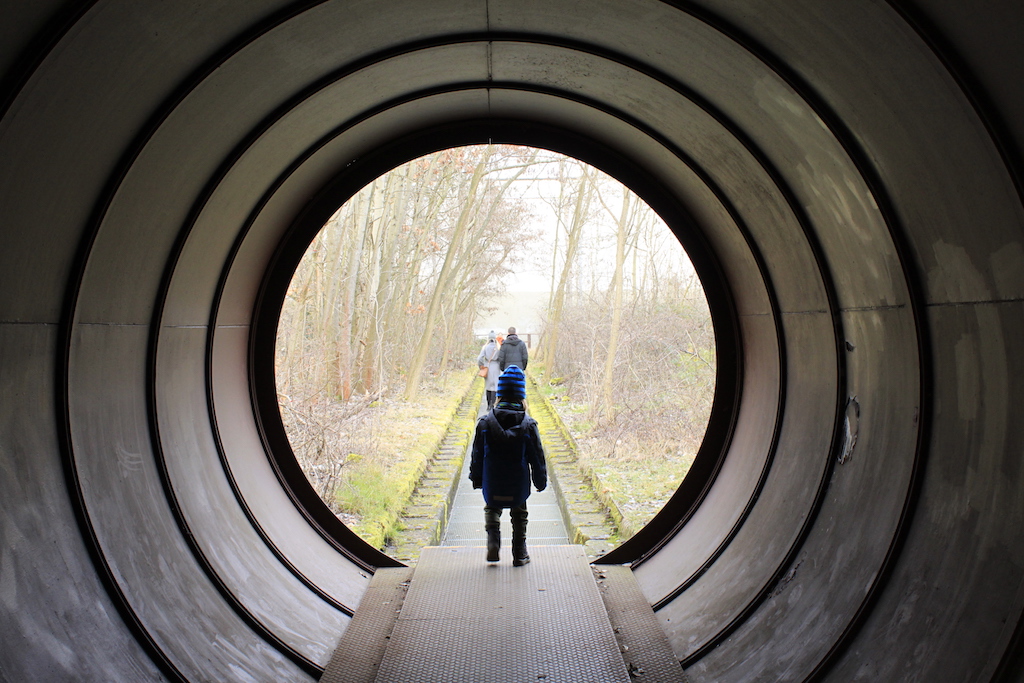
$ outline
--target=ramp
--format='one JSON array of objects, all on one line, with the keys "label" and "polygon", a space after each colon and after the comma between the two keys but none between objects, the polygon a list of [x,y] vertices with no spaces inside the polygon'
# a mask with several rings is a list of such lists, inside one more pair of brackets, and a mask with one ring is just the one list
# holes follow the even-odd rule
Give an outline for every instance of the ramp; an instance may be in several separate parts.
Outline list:
[{"label": "ramp", "polygon": [[425,547],[416,569],[379,569],[320,681],[327,683],[382,683],[468,681],[488,683],[578,681],[653,683],[683,683],[687,680],[654,614],[627,567],[588,565],[582,545],[531,546],[532,563],[515,569],[506,553],[498,565],[484,562],[484,547]]},{"label": "ramp", "polygon": [[516,568],[507,562],[486,564],[482,547],[432,547],[423,550],[377,677],[377,681],[420,683],[424,681],[489,681],[494,683],[561,682],[625,683],[630,680],[590,568],[581,546],[538,546],[531,548],[532,564]]}]

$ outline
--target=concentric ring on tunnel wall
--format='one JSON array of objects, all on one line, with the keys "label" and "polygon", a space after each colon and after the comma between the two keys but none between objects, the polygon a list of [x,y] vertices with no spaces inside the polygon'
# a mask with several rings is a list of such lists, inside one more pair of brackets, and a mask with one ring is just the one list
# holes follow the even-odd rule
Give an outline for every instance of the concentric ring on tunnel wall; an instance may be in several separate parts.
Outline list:
[{"label": "concentric ring on tunnel wall", "polygon": [[[730,297],[741,294],[735,347],[744,349],[743,373],[737,371],[734,385],[738,386],[727,414],[720,410],[724,403],[715,404],[726,427],[711,470],[715,471],[728,461],[742,476],[728,476],[729,486],[710,486],[714,479],[687,478],[697,491],[681,491],[674,501],[690,496],[684,510],[670,506],[631,542],[607,561],[635,561],[643,566],[679,536],[679,532],[702,506],[696,504],[715,488],[724,493],[695,526],[703,531],[690,534],[663,555],[677,558],[680,544],[687,548],[685,566],[665,573],[663,561],[639,577],[658,577],[646,587],[657,608],[671,605],[729,551],[744,552],[731,542],[743,530],[749,517],[764,523],[782,510],[773,513],[755,512],[784,435],[787,467],[799,467],[791,480],[786,472],[775,479],[789,482],[780,488],[799,487],[805,500],[794,503],[804,513],[796,526],[785,520],[789,540],[781,556],[759,555],[756,559],[767,566],[754,575],[758,584],[737,592],[731,598],[741,601],[739,615],[719,630],[708,646],[743,622],[792,560],[812,527],[831,475],[831,453],[836,444],[839,397],[843,393],[843,362],[838,353],[842,337],[831,276],[813,235],[813,219],[805,215],[787,182],[734,124],[723,126],[739,152],[747,154],[747,175],[764,184],[767,195],[761,196],[778,205],[780,230],[758,225],[759,237],[750,233],[742,220],[746,209],[733,205],[733,195],[717,183],[712,172],[654,129],[637,123],[612,106],[540,85],[469,83],[429,90],[396,101],[338,129],[336,136],[345,137],[349,127],[368,126],[378,140],[336,166],[335,180],[322,182],[318,206],[307,204],[293,213],[316,213],[316,218],[291,223],[294,232],[302,225],[313,234],[337,204],[374,176],[416,154],[467,142],[484,142],[493,135],[455,136],[443,143],[424,144],[423,149],[411,150],[409,140],[424,135],[423,121],[444,121],[449,126],[454,115],[473,111],[481,101],[489,101],[498,117],[502,111],[513,115],[507,122],[510,127],[577,131],[564,138],[585,137],[578,128],[588,128],[592,136],[584,150],[573,154],[564,141],[545,145],[528,136],[510,136],[506,141],[548,147],[591,162],[627,182],[614,163],[600,163],[589,158],[600,145],[610,150],[612,141],[626,152],[615,150],[620,159],[643,159],[647,166],[641,176],[656,177],[688,201],[672,200],[703,212],[700,220],[694,221],[699,233],[712,242]],[[788,419],[794,424],[785,430],[786,385],[796,378],[815,409]],[[404,107],[415,110],[421,101],[437,100],[436,111],[416,123],[388,126],[387,118]],[[802,364],[787,370],[787,338],[793,334],[818,365]],[[258,372],[252,375],[254,397],[265,396],[272,409],[271,416],[261,413],[263,429],[279,421],[275,396],[270,386],[260,387]],[[261,339],[254,335],[252,358],[256,366],[271,367],[274,334],[260,332],[267,347],[262,355],[255,351]],[[375,158],[385,159],[383,149],[398,146],[388,161],[352,180],[352,172]],[[364,548],[341,543],[343,552],[368,553],[363,559],[368,564],[388,562]],[[760,254],[763,242],[781,237],[788,243],[771,245],[775,263]],[[276,312],[256,316],[253,330],[276,324]],[[802,457],[806,463],[787,454],[798,440],[812,445]],[[277,451],[270,443],[274,438],[285,444],[283,430],[276,437],[263,431],[268,453]],[[282,296],[291,269],[281,267],[278,291]],[[588,125],[577,128],[570,113],[590,112],[583,119]],[[291,258],[298,259],[310,237],[297,241]],[[690,187],[678,179],[682,168],[697,180]],[[298,504],[310,518],[317,513],[318,499],[311,508]],[[319,142],[306,158],[313,158],[330,141]],[[638,192],[667,219],[658,201]],[[774,282],[782,281],[790,288],[780,297]],[[707,215],[717,211],[717,231],[707,232],[716,219]],[[274,461],[287,469],[295,458]],[[396,130],[409,138],[395,143]],[[261,298],[273,289],[263,282]],[[321,527],[324,538],[338,537]],[[738,428],[743,438],[733,447]],[[718,113],[708,119],[727,121]],[[280,258],[280,239],[274,240]],[[487,94],[474,101],[477,92]]]},{"label": "concentric ring on tunnel wall", "polygon": [[[504,92],[526,99],[533,97],[548,101],[540,103],[540,111],[551,106],[549,102],[563,102],[594,111],[599,116],[618,121],[634,137],[648,137],[644,154],[654,156],[668,156],[670,161],[658,160],[658,170],[646,174],[648,178],[659,173],[664,173],[666,168],[684,168],[697,179],[696,183],[704,188],[707,197],[701,199],[728,217],[725,221],[733,224],[735,234],[728,238],[743,244],[739,249],[745,255],[728,257],[727,261],[733,262],[738,271],[745,269],[756,273],[752,280],[759,284],[741,287],[750,307],[762,309],[760,315],[778,309],[772,289],[771,278],[764,275],[765,266],[752,239],[744,235],[739,211],[732,207],[727,192],[716,186],[714,181],[699,162],[688,159],[686,153],[664,140],[658,133],[642,124],[634,125],[627,116],[613,107],[575,94],[541,86],[505,85],[491,82],[486,84],[461,84],[457,87],[441,88],[416,94],[401,101],[388,103],[385,108],[366,115],[363,120],[345,125],[357,125],[364,121],[370,124],[389,108],[398,109],[404,104],[460,92],[472,93],[472,87],[485,89],[488,98],[500,96]],[[609,561],[621,561],[642,559],[648,556],[677,531],[685,523],[696,507],[695,502],[699,501],[710,489],[709,484],[722,461],[721,457],[726,449],[726,444],[731,435],[739,399],[739,389],[726,398],[717,400],[705,447],[695,466],[693,476],[688,477],[683,486],[667,507],[666,512],[660,515],[645,529],[615,554],[609,557]],[[348,538],[347,532],[323,507],[319,502],[310,500],[310,506],[300,503],[300,507],[328,539]],[[269,416],[261,411],[260,418],[263,429],[263,436],[270,452],[283,451],[275,444],[283,444],[282,434],[274,434],[277,430],[275,423],[279,422],[275,399],[274,407]],[[763,481],[775,450],[770,439],[750,451],[755,460],[754,471],[759,472],[758,480]],[[309,487],[304,481],[299,481],[286,472],[294,458],[288,457],[284,463],[275,458],[282,481],[294,481],[286,486],[296,502],[307,495],[299,492]],[[778,362],[782,357],[783,335],[779,333],[780,318],[772,312],[767,319],[773,327],[767,338],[774,339],[764,350]],[[775,371],[776,379],[765,385],[769,393],[768,402],[772,407],[767,413],[770,422],[777,423],[782,404],[781,398],[782,384],[772,384],[779,381],[781,374]],[[738,369],[738,351],[731,354],[727,345],[722,348],[723,369],[729,365],[727,361],[731,355],[737,359],[734,374],[734,386],[739,386],[741,374]],[[253,381],[256,396],[268,396],[274,394],[268,386],[261,386],[256,372]],[[574,155],[586,160],[597,145],[592,138],[583,151]],[[386,560],[372,552],[362,559],[370,564],[378,563],[387,564]],[[748,510],[752,501],[756,499],[760,484],[754,481],[752,495],[744,496]],[[513,118],[512,127],[523,127],[534,115],[527,110],[523,117],[517,124]],[[363,152],[359,158],[362,163],[380,152],[372,149]],[[254,353],[255,364],[262,367],[266,366],[267,358]],[[555,118],[562,117],[562,130],[569,130],[573,125],[564,120],[565,114],[560,112]],[[612,169],[613,163],[603,165],[622,181],[622,173]],[[335,190],[336,197],[327,203],[333,203],[344,197],[345,191]],[[256,319],[259,323],[253,329],[261,329],[266,322],[261,313]],[[335,543],[340,549],[351,555],[353,549],[342,543]],[[650,204],[667,218],[655,199],[648,199]],[[558,150],[564,150],[564,144],[556,142],[546,146]],[[813,274],[809,276],[813,282],[821,282],[821,275]],[[639,187],[633,186],[642,197],[650,193]],[[407,153],[395,154],[395,163],[403,159]],[[347,193],[354,192],[360,184],[353,182]],[[730,383],[720,376],[718,386],[722,387]],[[484,136],[477,139],[458,140],[462,142],[484,141]],[[513,137],[509,140],[517,140],[525,144],[531,144],[529,139],[518,139]],[[718,288],[726,296],[730,288],[723,286]],[[608,131],[601,131],[604,140],[610,139]],[[388,169],[388,164],[381,164],[378,173]],[[373,174],[368,172],[361,182],[367,181]],[[532,125],[542,127],[546,125],[533,120]],[[715,459],[702,454],[715,452]],[[351,177],[352,168],[346,168],[347,177]],[[723,408],[728,402],[732,408],[726,412]],[[681,101],[686,102],[687,93],[682,93]],[[716,313],[722,309],[711,302]],[[329,143],[324,141],[316,144],[318,148]],[[733,274],[733,282],[743,278]],[[814,262],[805,258],[802,265]],[[719,340],[729,335],[718,333]],[[774,431],[773,427],[766,425],[769,433]],[[489,124],[492,128],[499,124],[495,121]],[[336,528],[332,533],[325,530],[332,527]],[[732,244],[728,248],[737,249],[737,244]],[[357,553],[366,552],[356,546]],[[300,255],[304,245],[295,252]],[[515,111],[517,107],[514,102],[511,111]],[[658,184],[647,182],[652,188]],[[276,322],[276,313],[270,316]],[[708,285],[707,290],[717,289]],[[741,348],[738,341],[734,348]],[[619,154],[620,158],[625,159],[626,155]],[[595,163],[597,167],[602,167],[602,163]],[[259,342],[253,341],[254,349]],[[309,224],[314,225],[318,222],[314,220]],[[720,391],[722,396],[726,396],[725,391]],[[644,185],[646,181],[641,180],[639,184]],[[687,248],[693,254],[695,249]],[[450,114],[441,118],[451,118]],[[316,154],[315,149],[308,154]],[[787,199],[784,203],[793,204]],[[761,303],[752,303],[756,299]],[[562,135],[567,139],[572,136]],[[771,345],[778,347],[772,350]],[[719,249],[727,248],[719,245]]]},{"label": "concentric ring on tunnel wall", "polygon": [[[482,120],[458,122],[422,130],[378,148],[342,172],[305,208],[283,240],[264,281],[253,328],[252,353],[252,380],[262,428],[281,480],[314,524],[350,552],[360,553],[350,533],[325,506],[299,467],[282,425],[273,370],[277,323],[287,287],[302,255],[331,213],[370,180],[406,161],[440,149],[483,142],[517,144],[548,149],[576,157],[609,173],[639,194],[666,221],[685,248],[705,286],[715,328],[718,352],[716,395],[706,435],[691,471],[680,485],[679,491],[642,533],[645,541],[633,543],[630,553],[643,553],[687,518],[718,471],[730,436],[741,372],[735,314],[729,290],[715,256],[684,206],[641,167],[600,143],[567,130],[521,121]],[[361,558],[383,565],[390,562],[364,549]]]},{"label": "concentric ring on tunnel wall", "polygon": [[[417,91],[383,103],[339,125],[299,154],[274,182],[246,221],[235,252],[241,254],[252,240],[261,254],[227,264],[221,286],[229,291],[233,277],[250,281],[254,262],[264,274],[254,311],[248,283],[243,297],[229,296],[253,324],[246,354],[264,451],[271,454],[284,488],[315,529],[341,553],[368,568],[393,562],[354,538],[314,495],[290,453],[273,445],[287,443],[280,423],[271,372],[277,312],[267,301],[282,296],[293,267],[275,267],[286,243],[295,263],[314,232],[335,207],[367,181],[412,156],[457,144],[494,140],[494,131],[507,125],[505,141],[551,148],[577,157],[607,171],[639,193],[671,225],[686,225],[705,242],[706,257],[715,263],[721,286],[712,285],[703,269],[706,289],[730,301],[732,334],[716,329],[721,355],[720,372],[732,367],[731,382],[719,375],[719,392],[699,466],[708,478],[688,477],[669,505],[643,531],[608,557],[606,561],[632,561],[652,602],[659,608],[676,605],[676,599],[701,580],[728,551],[745,552],[732,540],[748,528],[747,520],[784,525],[789,540],[779,550],[755,557],[764,567],[750,575],[756,583],[729,596],[740,604],[740,615],[717,634],[736,627],[761,600],[805,540],[828,484],[844,364],[837,354],[841,336],[830,275],[815,240],[811,223],[786,180],[736,124],[695,95],[662,79],[654,79],[651,97],[665,100],[655,112],[665,118],[654,125],[611,104],[549,85],[466,81]],[[769,499],[756,510],[782,442],[788,473],[777,474],[775,496],[790,489],[801,493],[794,506],[804,512],[796,526]],[[745,225],[745,216],[755,210],[734,184],[749,185],[773,218],[769,225]],[[795,379],[811,409],[785,416],[786,386]],[[237,444],[225,446],[224,466],[243,472],[251,458]],[[720,149],[701,147],[706,137],[729,149],[733,178],[712,164]],[[699,136],[684,144],[672,141],[688,134],[672,124],[681,111]],[[290,176],[304,173],[309,166],[318,182],[300,182],[301,191],[289,190]],[[786,365],[788,354],[810,352],[815,364]],[[213,341],[209,361],[214,375],[226,360]],[[292,244],[282,237],[289,231],[310,233]],[[797,441],[807,444],[807,451],[795,459],[790,452]],[[680,556],[686,559],[666,572],[664,562]],[[723,308],[710,301],[719,327]],[[264,210],[278,200],[292,208]],[[730,364],[725,338],[735,340]],[[470,122],[477,122],[483,130],[469,136]],[[699,249],[687,248],[699,269]],[[259,496],[241,491],[242,500],[258,500]],[[652,188],[664,189],[664,198],[652,197]],[[222,328],[214,311],[210,329]],[[714,477],[727,464],[731,469],[727,476]],[[700,505],[714,491],[714,505]],[[728,397],[721,388],[727,384],[736,388]],[[224,404],[230,411],[237,407],[237,399]],[[555,140],[543,144],[545,129]],[[310,505],[301,502],[306,487]],[[221,413],[215,399],[210,412]]]},{"label": "concentric ring on tunnel wall", "polygon": [[[721,207],[720,211],[734,224],[742,225],[738,210],[729,206],[728,193],[717,187],[701,164],[688,158],[684,152],[668,143],[653,129],[629,117],[615,107],[556,89],[539,86],[526,87],[521,84],[509,84],[505,86],[492,82],[484,84],[461,84],[457,87],[440,88],[424,92],[387,104],[340,128],[299,157],[283,175],[247,222],[252,224],[260,219],[262,206],[276,198],[277,188],[287,182],[287,176],[317,156],[321,149],[330,145],[333,138],[342,135],[350,126],[373,125],[378,118],[386,119],[389,112],[435,98],[457,96],[461,93],[487,92],[487,97],[497,100],[507,94],[526,100],[533,97],[537,104],[537,108],[517,106],[523,112],[519,122],[514,119],[508,124],[510,130],[532,126],[538,131],[546,125],[536,121],[526,123],[539,112],[553,108],[561,126],[551,128],[560,132],[552,136],[558,139],[545,146],[566,151],[573,136],[565,132],[573,127],[570,116],[556,110],[568,104],[584,112],[588,111],[619,126],[619,134],[626,138],[632,138],[632,146],[648,146],[642,153],[635,152],[612,154],[610,145],[604,144],[608,154],[617,158],[604,163],[597,161],[594,165],[608,169],[621,180],[626,180],[627,168],[638,166],[624,161],[631,156],[668,157],[657,161],[649,172],[631,170],[637,177],[630,185],[667,219],[672,212],[685,213],[669,191],[664,194],[671,200],[661,200],[648,196],[661,183],[653,181],[653,177],[664,178],[679,173],[678,168],[684,168],[695,179],[694,184],[706,189],[707,198],[701,198],[704,203]],[[720,372],[733,372],[732,382],[719,376],[720,395],[701,457],[695,465],[694,474],[686,479],[683,486],[664,511],[644,530],[609,559],[621,558],[625,555],[636,558],[648,555],[683,525],[695,509],[697,503],[710,489],[710,481],[720,465],[734,424],[739,397],[739,388],[729,396],[721,387],[738,386],[741,380],[738,351],[730,352],[728,344],[721,347],[723,361],[720,365]],[[754,274],[750,278],[753,285],[740,287],[748,299],[762,299],[762,304],[747,302],[748,308],[774,309],[775,305],[769,278],[764,276],[764,265],[756,255],[757,249],[752,247],[753,241],[742,235],[742,228],[738,228],[730,238],[734,241],[728,248],[741,250],[746,256],[731,256],[725,260],[737,267],[730,277],[734,283],[748,276],[736,274],[746,270]],[[318,510],[318,502],[306,507],[300,502],[299,507],[320,531],[322,536],[332,542],[338,550],[368,567],[389,564],[388,560],[376,553],[368,551],[361,543],[354,543],[346,528],[339,526],[333,516],[327,517],[326,510]],[[770,438],[748,452],[754,460],[754,471],[759,472],[762,482],[774,451]],[[777,412],[782,405],[778,398],[780,389],[775,378],[764,386],[768,391],[769,410],[766,414],[770,424],[766,425],[769,435],[775,430],[771,425],[778,420]],[[773,347],[783,344],[778,328],[778,316],[770,315],[766,320],[771,320],[767,338],[775,340],[763,347],[770,357],[781,358],[779,349]],[[263,435],[265,445],[271,453],[277,450],[272,444],[275,418],[268,419],[262,413],[258,416],[264,428]],[[581,149],[574,155],[584,159],[601,156],[596,150],[601,147],[593,136],[587,143],[578,145]],[[726,299],[735,292],[735,287],[709,285],[707,273],[711,270],[701,269],[708,290],[718,290],[720,298]],[[368,160],[381,153],[371,147],[359,155],[360,161]],[[222,416],[230,413],[214,400],[211,406],[211,413]],[[755,480],[752,495],[745,494],[740,496],[748,508],[759,487]],[[294,486],[286,486],[295,501],[299,498],[296,489],[301,490],[305,482],[299,482]],[[718,331],[717,337],[721,340],[728,338],[738,339],[738,334],[734,329],[732,333]],[[684,239],[694,240],[701,234],[700,229],[683,232]],[[616,138],[616,131],[601,130],[601,137],[606,141]],[[259,386],[258,372],[252,379],[256,397],[263,393]],[[458,104],[442,115],[441,119],[448,119],[461,108]],[[210,363],[214,375],[223,362],[216,362],[212,351]],[[217,328],[219,313],[215,310],[211,319],[211,331]],[[238,492],[241,503],[255,498],[250,494]],[[352,177],[352,164],[346,162],[347,172],[337,177]],[[288,562],[288,552],[274,550],[282,561]],[[719,311],[726,310],[712,301],[713,310],[720,319]],[[514,112],[517,108],[516,101],[502,105]],[[254,367],[266,366],[254,353]],[[229,264],[225,276],[238,270],[234,264]],[[700,248],[692,246],[687,249],[695,258]],[[231,471],[230,456],[223,458],[227,469]],[[501,122],[493,121],[487,124],[493,131]],[[402,159],[404,152],[395,154],[394,163]],[[328,532],[324,525],[332,525],[336,527],[333,532]],[[222,417],[216,421],[219,425],[229,424]],[[243,248],[247,236],[243,234],[239,249]],[[377,170],[383,172],[389,165],[385,163]],[[730,356],[737,360],[734,365],[727,362]],[[743,503],[738,507],[730,504],[729,509],[742,509]],[[685,96],[678,99],[681,105],[687,102]],[[687,219],[679,219],[678,225],[687,224]],[[287,469],[289,463],[282,465],[275,459],[278,466]],[[657,204],[674,204],[663,209]],[[228,447],[229,452],[238,452],[236,447]],[[525,135],[523,142],[530,142],[530,135]],[[281,477],[286,483],[289,477],[282,473]],[[765,294],[754,294],[754,290],[762,290]],[[257,344],[258,337],[253,337],[253,346]],[[254,516],[253,524],[258,526],[259,522]],[[269,545],[273,546],[273,540],[266,538]],[[738,349],[740,345],[737,340],[733,348]],[[360,183],[353,183],[352,192]],[[616,140],[616,144],[626,144],[621,140]],[[483,140],[485,135],[481,133],[478,139]],[[589,124],[592,128],[595,122],[590,120]],[[715,324],[720,326],[723,321],[719,320]],[[579,133],[576,138],[584,139]],[[698,113],[701,107],[694,107]],[[818,276],[810,275],[816,281]],[[718,249],[727,248],[719,245]],[[713,552],[708,561],[713,559]]]}]

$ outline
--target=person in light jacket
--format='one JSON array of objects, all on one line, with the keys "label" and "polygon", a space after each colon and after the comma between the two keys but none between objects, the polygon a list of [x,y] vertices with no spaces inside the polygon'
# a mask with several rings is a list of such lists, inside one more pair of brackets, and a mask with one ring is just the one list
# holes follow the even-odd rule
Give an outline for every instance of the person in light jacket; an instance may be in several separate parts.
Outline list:
[{"label": "person in light jacket", "polygon": [[478,366],[480,368],[488,367],[487,377],[485,379],[485,389],[487,400],[487,406],[488,410],[494,407],[495,402],[498,379],[501,370],[496,357],[499,351],[499,345],[497,341],[495,332],[492,330],[489,334],[488,341],[482,348],[477,360]]}]

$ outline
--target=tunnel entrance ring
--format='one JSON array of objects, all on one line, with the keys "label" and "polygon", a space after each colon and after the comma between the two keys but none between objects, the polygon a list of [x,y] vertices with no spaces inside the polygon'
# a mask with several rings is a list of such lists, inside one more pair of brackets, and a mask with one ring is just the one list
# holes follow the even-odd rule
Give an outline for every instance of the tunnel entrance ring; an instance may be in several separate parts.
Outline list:
[{"label": "tunnel entrance ring", "polygon": [[[650,602],[672,625],[667,631],[686,666],[701,660],[740,628],[753,628],[752,614],[766,614],[776,587],[790,581],[801,554],[833,544],[818,515],[834,500],[828,497],[843,439],[842,423],[851,358],[845,348],[849,325],[856,349],[876,338],[886,357],[856,355],[873,384],[858,391],[862,408],[857,449],[871,449],[864,397],[884,384],[897,398],[876,409],[906,411],[920,399],[919,340],[906,331],[917,328],[897,247],[869,183],[857,173],[859,162],[827,126],[788,128],[812,139],[801,146],[788,139],[754,138],[715,107],[668,79],[645,82],[660,106],[639,110],[596,101],[540,86],[477,83],[416,93],[368,109],[340,126],[332,118],[320,137],[309,141],[268,184],[244,223],[222,276],[219,296],[230,303],[227,317],[214,305],[207,359],[214,380],[211,414],[238,416],[238,423],[217,419],[219,455],[230,480],[251,470],[268,470],[233,491],[269,550],[301,581],[330,602],[335,572],[322,572],[327,559],[319,545],[296,541],[296,521],[352,563],[345,571],[395,564],[357,538],[320,502],[285,447],[273,383],[274,329],[290,273],[312,235],[340,203],[377,175],[413,157],[447,147],[498,141],[540,147],[578,158],[611,174],[643,198],[674,229],[689,254],[707,292],[718,344],[718,390],[705,440],[691,474],[655,520],[604,560],[630,563]],[[889,508],[886,524],[866,529],[857,546],[885,565],[900,537],[904,513]],[[846,172],[827,194],[786,155],[812,149]],[[905,500],[919,463],[912,458],[898,474],[872,490],[888,500]],[[877,436],[908,448],[918,432],[916,422]],[[876,481],[876,463],[853,455],[843,467]],[[270,126],[258,153],[239,153],[250,167],[272,148],[276,129]],[[833,200],[857,212],[857,231],[844,230]],[[811,106],[788,100],[779,117],[817,115]],[[872,592],[884,583],[884,571],[863,579]],[[258,448],[244,432],[253,416]],[[864,598],[851,589],[843,599],[859,605]],[[846,559],[851,572],[867,565]],[[842,258],[852,249],[862,260]],[[785,96],[789,84],[774,83]]]},{"label": "tunnel entrance ring", "polygon": [[730,360],[717,363],[716,393],[705,437],[690,470],[675,493],[650,523],[601,561],[612,563],[634,561],[653,551],[664,538],[672,534],[688,519],[719,470],[728,443],[740,373],[735,314],[728,288],[714,256],[684,206],[663,187],[657,179],[615,151],[581,135],[562,129],[517,121],[482,120],[433,127],[384,145],[350,165],[304,208],[281,243],[264,279],[253,329],[251,379],[264,438],[283,487],[317,531],[344,552],[374,566],[393,566],[397,562],[367,545],[340,522],[320,498],[300,468],[282,422],[273,368],[277,344],[277,324],[291,278],[308,246],[336,209],[371,181],[403,163],[440,150],[472,144],[503,143],[542,148],[584,161],[616,178],[654,208],[686,250],[704,286],[714,326],[718,357]]}]

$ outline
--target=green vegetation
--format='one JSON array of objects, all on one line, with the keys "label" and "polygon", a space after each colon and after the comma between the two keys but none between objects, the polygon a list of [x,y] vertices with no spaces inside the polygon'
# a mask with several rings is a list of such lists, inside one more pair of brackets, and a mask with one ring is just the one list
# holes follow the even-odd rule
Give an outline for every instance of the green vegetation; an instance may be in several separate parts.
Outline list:
[{"label": "green vegetation", "polygon": [[388,522],[394,511],[391,506],[395,502],[392,494],[395,488],[389,481],[387,469],[375,460],[360,459],[346,470],[336,494],[337,507],[343,512],[359,518],[360,521],[353,525],[353,531],[376,546],[392,532]]},{"label": "green vegetation", "polygon": [[[587,397],[593,396],[585,380],[589,373],[577,372],[572,380],[560,377],[537,383],[548,402],[554,407],[575,442],[579,468],[592,483],[598,496],[604,501],[618,527],[622,539],[628,538],[653,518],[675,491],[689,470],[702,440],[714,390],[714,365],[704,359],[714,358],[714,346],[702,348],[698,354],[692,347],[682,350],[671,363],[666,362],[653,370],[632,396],[621,396],[613,420],[601,414]],[[538,363],[539,374],[543,377],[544,367]]]},{"label": "green vegetation", "polygon": [[469,386],[453,419],[447,426],[444,436],[433,454],[410,499],[401,512],[400,528],[390,539],[386,551],[391,557],[413,565],[418,560],[421,549],[429,545],[437,545],[442,539],[449,517],[465,459],[473,434],[484,386],[483,380],[477,376]]},{"label": "green vegetation", "polygon": [[[321,496],[329,506],[351,529],[372,546],[382,550],[398,529],[400,514],[456,412],[463,396],[476,378],[475,368],[428,378],[414,402],[394,398],[382,398],[366,402],[365,407],[353,414],[349,404],[327,400],[307,406],[304,414],[282,411],[296,454],[310,481],[321,491]],[[318,438],[299,440],[294,435],[317,433]],[[300,450],[304,444],[315,447]],[[337,453],[348,453],[341,459]]]}]

